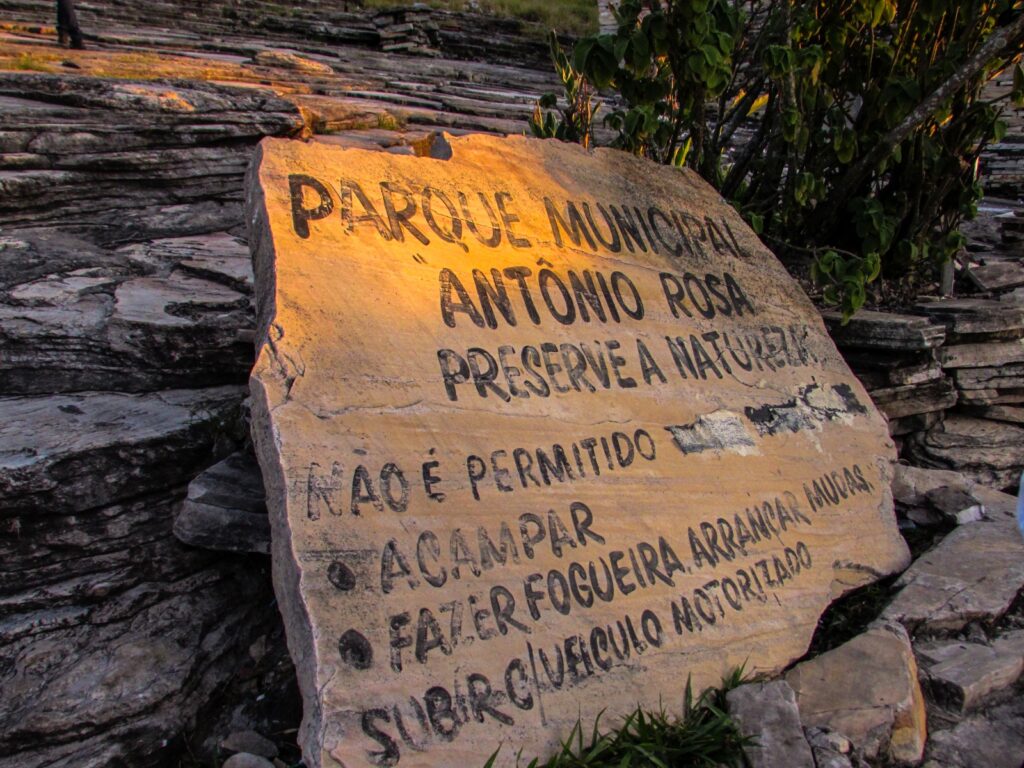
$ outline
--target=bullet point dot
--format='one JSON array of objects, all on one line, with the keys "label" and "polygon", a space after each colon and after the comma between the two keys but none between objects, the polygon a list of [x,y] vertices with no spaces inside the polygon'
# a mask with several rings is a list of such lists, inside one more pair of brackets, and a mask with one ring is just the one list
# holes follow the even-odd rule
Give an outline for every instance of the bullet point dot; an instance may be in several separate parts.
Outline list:
[{"label": "bullet point dot", "polygon": [[333,586],[341,591],[348,591],[354,588],[356,582],[355,575],[349,567],[340,561],[333,561],[330,565],[327,573],[328,579]]},{"label": "bullet point dot", "polygon": [[372,667],[373,657],[372,648],[368,640],[361,633],[354,629],[348,629],[341,637],[338,644],[339,652],[343,661],[356,669],[364,670]]}]

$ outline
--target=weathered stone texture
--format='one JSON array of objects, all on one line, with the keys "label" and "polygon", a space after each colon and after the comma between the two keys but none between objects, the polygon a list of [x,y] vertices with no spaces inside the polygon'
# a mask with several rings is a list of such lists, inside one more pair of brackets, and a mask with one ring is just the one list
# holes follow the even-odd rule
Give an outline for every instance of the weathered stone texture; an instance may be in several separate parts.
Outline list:
[{"label": "weathered stone texture", "polygon": [[948,339],[954,344],[965,338],[968,342],[984,338],[999,342],[1001,335],[1009,335],[1011,339],[1020,337],[1024,332],[1024,305],[983,298],[955,298],[921,303],[916,307],[935,321],[945,325]]},{"label": "weathered stone texture", "polygon": [[974,709],[992,693],[1001,691],[1013,685],[1024,671],[1024,629],[1004,634],[989,644],[952,640],[915,644],[915,651],[922,664],[925,677],[936,698],[962,711]]},{"label": "weathered stone texture", "polygon": [[982,367],[1024,362],[1024,339],[1007,342],[955,344],[940,347],[936,353],[939,361],[943,367],[949,369]]},{"label": "weathered stone texture", "polygon": [[185,386],[195,387],[244,382],[253,359],[251,291],[251,267],[246,246],[226,233],[158,240],[107,251],[69,236],[11,231],[0,242],[4,265],[0,270],[0,351],[5,363],[0,369],[0,392],[30,394],[90,390],[149,391]]},{"label": "weathered stone texture", "polygon": [[203,472],[189,484],[188,495],[175,518],[174,531],[179,540],[190,545],[218,551],[270,554],[270,529],[267,513],[262,477],[254,456],[248,452],[236,452]]},{"label": "weathered stone texture", "polygon": [[926,432],[914,435],[906,447],[907,455],[921,466],[955,470],[975,481],[999,489],[1015,487],[1024,466],[1024,429],[1012,424],[956,414],[950,414],[941,423]]},{"label": "weathered stone texture", "polygon": [[[519,132],[538,95],[555,87],[544,44],[523,46],[516,24],[434,12],[428,43],[451,56],[485,55],[513,66],[383,55],[376,47],[407,43],[411,32],[341,11],[330,1],[310,0],[283,13],[279,3],[213,1],[194,7],[160,0],[143,5],[105,2],[78,4],[91,51],[67,51],[64,74],[3,73],[0,82],[0,414],[18,413],[21,426],[44,421],[43,433],[70,432],[48,444],[58,458],[26,455],[30,425],[0,458],[0,604],[0,766],[135,766],[177,761],[180,734],[198,724],[210,756],[224,733],[249,727],[260,692],[288,700],[294,676],[287,656],[273,638],[274,608],[262,570],[267,561],[206,554],[178,544],[169,533],[173,517],[179,536],[207,547],[261,551],[267,546],[249,472],[217,465],[196,479],[192,507],[178,508],[191,475],[238,445],[219,428],[235,418],[228,400],[211,407],[209,392],[173,393],[145,401],[124,394],[213,387],[243,382],[252,359],[251,274],[246,247],[224,230],[239,231],[241,178],[250,145],[261,136],[294,134],[305,126],[319,133],[399,123],[412,127]],[[1001,366],[1020,363],[1018,311],[994,302],[963,319],[859,315],[841,338],[848,357],[900,436],[937,427],[954,394],[945,375],[953,372],[965,413],[1019,426],[1024,398],[1019,371]],[[1015,768],[1024,748],[1019,707],[1012,704],[976,715],[933,738],[933,768]],[[53,1],[0,0],[0,16],[37,25],[31,31],[6,25],[2,35],[30,57],[51,54]],[[117,78],[116,55],[147,55],[151,61],[194,77],[242,83],[255,88]],[[997,253],[974,258],[966,275],[982,289],[1007,290],[1019,282],[1020,269]],[[989,180],[1020,172],[1020,140],[1011,132],[987,167]],[[371,129],[357,141],[411,155],[418,137]],[[807,730],[818,768],[847,768],[850,758],[811,730]],[[991,580],[1017,578],[997,545],[990,563],[979,553],[970,563]],[[71,448],[89,402],[96,405],[98,441]],[[1008,253],[1021,240],[1020,216],[1007,216],[1003,234]],[[253,658],[277,658],[275,674],[249,678]],[[985,624],[995,624],[1006,603],[998,599],[985,608]],[[16,492],[22,513],[8,518],[4,492]],[[977,596],[985,580],[964,577],[957,587]],[[109,62],[93,52],[106,42],[117,46]],[[958,466],[956,448],[941,454],[943,465]],[[222,485],[236,480],[250,487],[238,496]],[[165,239],[116,248],[97,247],[156,237]],[[233,763],[270,765],[259,757],[236,757]],[[296,52],[275,57],[267,48],[286,45]],[[991,481],[1015,479],[1012,465]],[[77,481],[93,472],[112,483],[93,481]],[[208,719],[206,704],[227,709]],[[951,346],[940,346],[948,320]],[[87,391],[121,391],[94,399]],[[944,575],[940,557],[930,571]]]},{"label": "weathered stone texture", "polygon": [[[688,673],[701,688],[744,659],[759,671],[779,670],[804,653],[822,609],[842,592],[904,568],[909,557],[892,515],[886,426],[837,354],[810,302],[731,209],[691,174],[671,171],[620,153],[547,142],[474,136],[438,142],[436,155],[413,157],[272,140],[263,143],[250,182],[261,352],[252,380],[254,437],[268,490],[277,588],[305,698],[303,754],[308,766],[361,765],[400,757],[411,766],[472,761],[503,740],[543,756],[567,735],[578,718],[615,717],[674,693]],[[555,590],[571,556],[583,572],[648,540],[681,553],[684,572],[619,588],[608,598],[546,597],[529,611],[525,594],[548,578]],[[651,436],[650,459],[623,460],[615,476],[584,458],[559,479],[504,475],[500,457],[556,444],[573,463],[571,443],[608,430],[639,431]],[[521,530],[518,516],[540,508],[558,536],[557,514],[586,506],[600,537],[547,545],[473,566],[464,558],[488,535]],[[543,378],[576,367],[567,359],[523,385],[521,364],[483,363],[486,347],[543,348],[570,355],[572,344],[610,335],[617,355],[606,379],[592,362],[590,385]],[[630,658],[557,673],[594,630],[641,618],[665,631]],[[716,528],[757,506],[782,519],[775,497],[801,508],[807,520],[787,530],[790,543],[750,540],[733,550]],[[457,736],[435,722],[408,734],[422,694],[432,707],[465,684],[481,691],[485,681],[500,693],[500,713],[457,714]],[[556,214],[569,222],[567,203],[608,206],[640,218],[631,248],[610,241],[552,225]],[[564,294],[577,322],[553,316],[567,311],[549,295],[554,280],[584,280],[630,281],[643,310],[611,316],[599,288]],[[778,600],[738,597],[742,613],[729,604],[734,573],[764,563]],[[440,601],[491,608],[447,639],[431,619]],[[693,613],[709,579],[726,578],[723,609]],[[487,625],[503,589],[516,598],[518,624]],[[750,309],[701,299],[700,283],[750,297]],[[528,266],[536,318],[511,280],[517,264]],[[783,575],[787,545],[814,565]],[[651,206],[692,224],[686,236],[651,213]],[[481,197],[506,210],[488,229]],[[776,335],[747,341],[746,357],[725,341],[757,333]],[[659,377],[631,358],[642,347],[662,373]],[[438,495],[421,478],[437,460]],[[713,354],[699,350],[700,339],[722,341]],[[530,704],[512,687],[518,680],[531,691]],[[399,468],[415,479],[406,487],[393,476]],[[693,542],[715,530],[717,545]],[[460,374],[455,354],[473,358]],[[482,299],[483,280],[499,294]],[[460,193],[475,212],[472,229]],[[665,296],[681,280],[675,304]],[[666,347],[677,337],[685,352]],[[498,759],[512,765],[512,749]]]},{"label": "weathered stone texture", "polygon": [[[311,126],[324,130],[403,123],[514,131],[552,80],[544,44],[532,45],[543,72],[471,62],[435,61],[426,66],[374,51],[380,36],[365,19],[316,2],[284,15],[271,3],[257,7],[215,2],[200,9],[163,1],[140,6],[106,3],[78,5],[90,50],[65,52],[49,73],[0,72],[0,423],[4,452],[0,462],[0,543],[16,547],[4,563],[0,690],[0,762],[10,766],[176,764],[184,731],[196,734],[211,759],[220,737],[268,716],[257,694],[271,689],[292,724],[294,672],[281,646],[261,653],[275,668],[250,679],[251,636],[283,640],[269,631],[275,612],[262,559],[207,554],[175,542],[170,528],[207,546],[266,550],[266,517],[253,510],[255,498],[228,497],[203,477],[190,507],[177,511],[192,476],[239,446],[238,391],[210,389],[244,382],[252,362],[251,264],[246,246],[228,233],[240,231],[244,173],[253,144],[264,135],[295,135]],[[4,42],[0,55],[52,60],[52,4],[25,0],[0,0]],[[245,526],[245,533],[197,525],[196,509]],[[291,55],[267,55],[270,32],[299,46]],[[414,140],[379,129],[369,143],[407,144]],[[496,42],[513,59],[517,38],[506,34]],[[355,42],[369,47],[338,52],[336,45]],[[63,643],[61,656],[48,645],[51,637]]]},{"label": "weathered stone texture", "polygon": [[230,734],[221,741],[219,746],[223,749],[232,752],[247,753],[270,759],[276,758],[278,754],[278,749],[274,742],[254,731],[238,731]]},{"label": "weathered stone texture", "polygon": [[196,447],[206,445],[212,450],[219,431],[226,444],[237,431],[238,406],[242,395],[238,387],[224,387],[207,390],[177,390],[145,395],[110,393],[69,394],[56,396],[7,398],[1,401],[5,418],[0,425],[0,492],[4,501],[4,519],[15,520],[24,515],[70,514],[179,483],[198,471],[211,456]]},{"label": "weathered stone texture", "polygon": [[1019,768],[1024,754],[1024,697],[1018,696],[1015,700],[974,716],[968,717],[951,729],[936,733],[930,743],[924,768]]},{"label": "weathered stone texture", "polygon": [[241,224],[241,180],[253,143],[263,136],[296,133],[304,126],[296,108],[265,90],[243,89],[203,82],[134,81],[24,72],[0,72],[0,226],[5,228],[58,227],[65,231],[86,234],[94,241],[107,243],[224,230]]},{"label": "weathered stone texture", "polygon": [[0,595],[4,617],[0,625],[0,766],[16,768],[70,764],[78,766],[155,765],[165,760],[158,747],[189,725],[238,664],[239,641],[266,619],[267,582],[252,575],[243,562],[184,548],[171,534],[173,511],[189,478],[223,451],[238,414],[239,389],[226,387],[204,390],[181,390],[145,395],[90,393],[0,399],[0,508],[0,532],[6,553],[0,568]]},{"label": "weathered stone texture", "polygon": [[753,738],[754,744],[746,749],[745,753],[751,768],[816,768],[815,760],[804,734],[794,692],[785,680],[777,680],[767,683],[751,683],[738,687],[727,694],[728,709],[743,735]]},{"label": "weathered stone texture", "polygon": [[846,736],[870,759],[879,758],[916,764],[921,758],[925,748],[927,733],[924,699],[918,681],[917,667],[906,630],[895,624],[877,623],[865,632],[837,648],[797,665],[784,676],[794,691],[804,725],[832,728]]},{"label": "weathered stone texture", "polygon": [[269,633],[276,618],[265,565],[185,547],[173,536],[172,525],[190,479],[238,446],[244,435],[239,413],[252,356],[251,264],[245,244],[223,230],[241,224],[241,180],[252,144],[266,134],[292,134],[303,126],[297,108],[266,91],[200,83],[140,81],[3,72],[0,81],[0,409],[0,535],[6,548],[0,574],[0,658],[0,766],[160,766],[176,760],[183,734],[234,691],[251,642]]},{"label": "weathered stone texture", "polygon": [[853,746],[846,737],[830,729],[813,726],[805,730],[807,741],[811,748],[816,768],[854,768],[850,755]]},{"label": "weathered stone texture", "polygon": [[991,624],[1008,610],[1024,585],[1024,545],[1012,517],[1000,515],[996,519],[959,526],[935,547],[923,555],[898,579],[896,585],[902,589],[884,611],[883,616],[902,622],[909,630],[953,631],[961,629],[974,620]]}]

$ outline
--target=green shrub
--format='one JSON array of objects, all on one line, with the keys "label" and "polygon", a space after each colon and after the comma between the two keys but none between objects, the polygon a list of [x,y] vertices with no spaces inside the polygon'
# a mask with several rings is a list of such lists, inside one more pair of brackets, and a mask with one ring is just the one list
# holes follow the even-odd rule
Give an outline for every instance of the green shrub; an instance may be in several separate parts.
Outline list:
[{"label": "green shrub", "polygon": [[[976,177],[977,158],[988,142],[1002,138],[1001,104],[982,99],[982,87],[995,72],[1014,66],[1014,102],[1024,104],[1024,73],[1019,62],[1024,30],[1024,1],[1009,0],[651,0],[649,12],[636,0],[623,0],[616,33],[582,38],[567,58],[572,70],[562,83],[581,80],[595,88],[615,91],[619,107],[606,113],[603,123],[614,131],[612,145],[662,163],[692,168],[718,189],[785,260],[813,259],[812,275],[824,288],[825,302],[841,305],[847,318],[866,301],[866,286],[880,275],[910,291],[963,246],[958,224],[974,214],[982,191]],[[558,136],[560,117],[539,109],[530,125],[535,135]]]}]

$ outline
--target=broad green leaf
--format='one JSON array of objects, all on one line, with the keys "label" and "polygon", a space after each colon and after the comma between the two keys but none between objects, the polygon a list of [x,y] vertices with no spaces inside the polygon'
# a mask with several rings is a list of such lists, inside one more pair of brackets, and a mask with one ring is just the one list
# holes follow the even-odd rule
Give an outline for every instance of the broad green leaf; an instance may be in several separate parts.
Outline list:
[{"label": "broad green leaf", "polygon": [[1007,123],[1003,120],[996,120],[993,124],[993,137],[995,142],[1001,142],[1007,132]]},{"label": "broad green leaf", "polygon": [[1021,63],[1017,63],[1014,67],[1013,74],[1013,82],[1011,94],[1011,98],[1014,105],[1019,108],[1024,108],[1024,67]]},{"label": "broad green leaf", "polygon": [[596,43],[596,39],[592,37],[586,37],[577,42],[573,50],[573,65],[575,69],[582,72],[586,72],[586,63],[591,51],[594,47]]}]

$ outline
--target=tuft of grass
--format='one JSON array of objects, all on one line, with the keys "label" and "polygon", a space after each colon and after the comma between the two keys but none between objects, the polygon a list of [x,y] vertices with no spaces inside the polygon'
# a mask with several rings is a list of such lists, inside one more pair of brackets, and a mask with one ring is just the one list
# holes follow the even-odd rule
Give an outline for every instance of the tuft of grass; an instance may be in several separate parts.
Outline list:
[{"label": "tuft of grass", "polygon": [[[724,678],[721,687],[707,689],[695,697],[689,679],[684,693],[682,713],[678,716],[668,714],[663,707],[656,711],[646,711],[639,707],[612,730],[601,731],[599,715],[587,737],[582,722],[578,720],[556,754],[543,763],[537,758],[532,759],[524,768],[718,768],[722,766],[740,768],[744,765],[744,749],[753,744],[753,739],[743,736],[725,709],[725,693],[746,680],[742,668]],[[489,757],[483,768],[493,768],[501,747]],[[516,759],[519,766],[522,755],[521,750]]]},{"label": "tuft of grass", "polygon": [[390,131],[396,131],[401,130],[404,126],[404,121],[399,117],[387,112],[381,112],[376,115],[377,128]]},{"label": "tuft of grass", "polygon": [[52,72],[51,67],[44,61],[27,52],[23,52],[12,62],[13,70],[47,72]]}]

